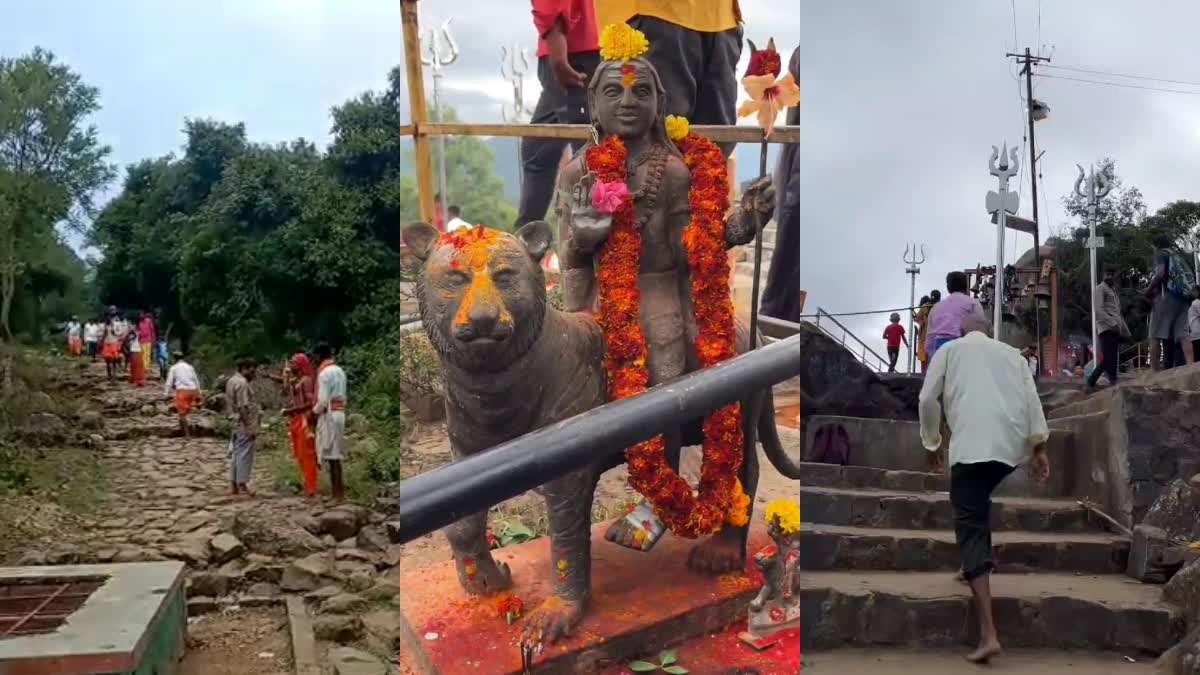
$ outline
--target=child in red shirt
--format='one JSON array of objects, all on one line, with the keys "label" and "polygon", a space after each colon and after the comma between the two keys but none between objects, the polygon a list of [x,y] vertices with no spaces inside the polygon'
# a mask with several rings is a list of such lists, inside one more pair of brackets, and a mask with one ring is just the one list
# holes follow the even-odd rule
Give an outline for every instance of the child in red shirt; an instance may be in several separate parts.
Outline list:
[{"label": "child in red shirt", "polygon": [[886,327],[883,333],[883,337],[886,341],[889,360],[889,373],[896,373],[895,367],[898,360],[900,347],[902,343],[907,347],[908,343],[905,333],[905,329],[900,324],[900,315],[897,313],[892,313],[890,319],[891,323]]}]

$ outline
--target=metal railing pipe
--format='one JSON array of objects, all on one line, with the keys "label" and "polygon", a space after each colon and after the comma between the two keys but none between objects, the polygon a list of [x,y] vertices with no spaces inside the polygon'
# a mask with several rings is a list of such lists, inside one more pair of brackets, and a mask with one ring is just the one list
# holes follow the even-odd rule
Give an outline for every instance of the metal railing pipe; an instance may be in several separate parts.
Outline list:
[{"label": "metal railing pipe", "polygon": [[797,376],[801,368],[799,334],[654,388],[642,394],[611,403],[535,431],[485,451],[402,481],[399,487],[399,512],[390,534],[395,543],[405,543],[534,488],[568,472],[576,470],[662,432],[666,428],[681,425],[744,396]]}]

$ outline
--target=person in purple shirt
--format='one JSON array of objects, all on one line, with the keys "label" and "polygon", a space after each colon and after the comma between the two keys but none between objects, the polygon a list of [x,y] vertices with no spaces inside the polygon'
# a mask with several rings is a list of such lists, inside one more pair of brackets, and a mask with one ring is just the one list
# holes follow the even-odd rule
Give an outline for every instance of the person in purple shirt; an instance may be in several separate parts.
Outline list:
[{"label": "person in purple shirt", "polygon": [[925,346],[928,357],[928,363],[932,362],[937,350],[946,343],[962,336],[961,327],[964,319],[973,314],[987,320],[980,302],[969,295],[967,275],[963,272],[955,271],[949,273],[946,278],[948,296],[936,304],[930,312],[928,320],[929,326],[925,339]]}]

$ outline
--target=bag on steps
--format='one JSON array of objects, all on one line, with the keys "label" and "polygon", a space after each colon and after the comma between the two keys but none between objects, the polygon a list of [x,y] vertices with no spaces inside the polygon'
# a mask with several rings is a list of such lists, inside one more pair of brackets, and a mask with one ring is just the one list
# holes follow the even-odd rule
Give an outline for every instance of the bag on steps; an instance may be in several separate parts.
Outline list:
[{"label": "bag on steps", "polygon": [[850,442],[848,433],[842,425],[831,423],[819,427],[815,433],[814,446],[812,453],[813,460],[820,463],[843,465],[849,464],[850,448]]}]

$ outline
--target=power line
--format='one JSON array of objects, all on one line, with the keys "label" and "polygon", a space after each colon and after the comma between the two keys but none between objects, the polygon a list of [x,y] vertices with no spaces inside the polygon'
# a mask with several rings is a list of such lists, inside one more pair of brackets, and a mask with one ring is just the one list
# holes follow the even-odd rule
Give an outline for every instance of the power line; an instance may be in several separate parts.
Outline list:
[{"label": "power line", "polygon": [[1152,81],[1173,84],[1179,84],[1191,86],[1200,86],[1200,82],[1179,80],[1146,76],[1130,75],[1097,70],[1065,66],[1059,66],[1047,65],[1043,67],[1054,69],[1076,72],[1095,75]]},{"label": "power line", "polygon": [[1154,87],[1087,79],[1043,74],[1037,73],[1036,77],[1064,80],[1124,88],[1129,88],[1170,93],[1174,93],[1194,95],[1200,95],[1200,91],[1192,91]]}]

